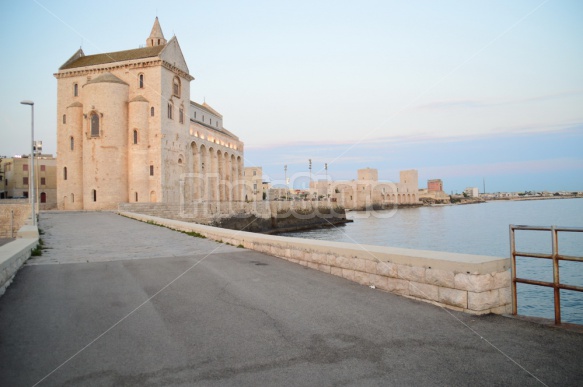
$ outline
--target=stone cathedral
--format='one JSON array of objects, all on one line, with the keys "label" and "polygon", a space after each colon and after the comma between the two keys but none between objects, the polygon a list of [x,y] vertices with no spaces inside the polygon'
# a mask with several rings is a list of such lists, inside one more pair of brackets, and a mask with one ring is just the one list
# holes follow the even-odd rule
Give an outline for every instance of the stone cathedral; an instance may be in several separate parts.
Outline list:
[{"label": "stone cathedral", "polygon": [[243,200],[243,141],[223,127],[223,116],[206,103],[200,104],[190,101],[190,82],[194,79],[190,74],[176,36],[166,41],[157,17],[144,48],[86,56],[81,48],[53,74],[57,79],[57,208],[65,210],[91,210],[116,209],[119,203],[147,202],[173,204],[201,201],[225,202]]}]

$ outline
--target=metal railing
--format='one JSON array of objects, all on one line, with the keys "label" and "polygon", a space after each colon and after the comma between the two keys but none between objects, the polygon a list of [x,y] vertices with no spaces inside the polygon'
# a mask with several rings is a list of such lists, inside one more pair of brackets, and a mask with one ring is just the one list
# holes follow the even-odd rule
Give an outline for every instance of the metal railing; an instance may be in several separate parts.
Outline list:
[{"label": "metal railing", "polygon": [[[568,256],[559,254],[558,236],[558,232],[583,232],[583,228],[550,226],[552,227],[538,226],[510,225],[510,247],[512,270],[512,311],[513,315],[517,315],[517,283],[521,283],[549,287],[554,288],[554,299],[555,325],[561,325],[561,315],[560,292],[561,289],[583,292],[583,287],[579,286],[564,284],[560,283],[559,266],[559,261],[583,262],[583,257]],[[552,238],[552,253],[548,254],[524,252],[517,252],[515,245],[515,230],[544,231],[550,231]],[[529,279],[518,278],[516,271],[516,257],[523,257],[545,259],[551,259],[553,262],[553,282],[549,282]]]}]

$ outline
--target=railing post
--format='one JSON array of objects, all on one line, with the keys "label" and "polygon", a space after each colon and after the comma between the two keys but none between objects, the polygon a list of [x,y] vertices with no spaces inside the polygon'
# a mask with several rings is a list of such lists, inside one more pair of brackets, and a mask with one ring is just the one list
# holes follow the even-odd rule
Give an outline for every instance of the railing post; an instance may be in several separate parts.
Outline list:
[{"label": "railing post", "polygon": [[553,272],[554,296],[555,320],[555,324],[560,326],[561,322],[561,317],[560,294],[560,278],[559,274],[558,245],[558,232],[555,225],[551,227],[552,241]]},{"label": "railing post", "polygon": [[514,225],[509,225],[510,243],[510,247],[511,269],[511,281],[512,303],[512,314],[517,316],[517,290],[516,277],[516,273],[515,236]]}]

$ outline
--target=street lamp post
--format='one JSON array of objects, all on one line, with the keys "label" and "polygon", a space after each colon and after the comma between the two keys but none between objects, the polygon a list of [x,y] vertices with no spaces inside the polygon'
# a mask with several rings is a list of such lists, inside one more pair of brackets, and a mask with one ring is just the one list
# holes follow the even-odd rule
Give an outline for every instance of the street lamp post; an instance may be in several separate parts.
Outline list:
[{"label": "street lamp post", "polygon": [[33,226],[36,226],[35,196],[35,192],[34,159],[34,106],[34,102],[29,100],[21,101],[21,104],[31,106],[31,163],[29,184],[30,190],[31,206],[32,222]]},{"label": "street lamp post", "polygon": [[326,197],[327,201],[329,201],[328,186],[329,185],[328,180],[327,169],[328,171],[328,165],[329,164],[325,163],[326,183]]},{"label": "street lamp post", "polygon": [[312,173],[311,175],[312,167],[312,161],[313,160],[309,159],[309,184],[308,191],[312,190],[311,189],[312,175]]},{"label": "street lamp post", "polygon": [[288,199],[288,194],[289,188],[287,182],[287,165],[284,165],[284,180],[286,187],[286,202]]}]

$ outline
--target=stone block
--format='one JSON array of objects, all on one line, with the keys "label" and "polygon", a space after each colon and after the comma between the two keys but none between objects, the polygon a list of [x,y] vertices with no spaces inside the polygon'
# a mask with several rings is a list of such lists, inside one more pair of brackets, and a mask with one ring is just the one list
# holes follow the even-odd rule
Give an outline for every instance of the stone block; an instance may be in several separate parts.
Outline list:
[{"label": "stone block", "polygon": [[467,291],[442,287],[440,287],[438,291],[438,300],[440,303],[465,309],[468,308],[468,300]]},{"label": "stone block", "polygon": [[354,281],[354,270],[348,269],[342,269],[342,276],[347,279],[351,281]]},{"label": "stone block", "polygon": [[509,304],[511,305],[512,303],[512,294],[511,287],[506,287],[498,289],[499,293],[499,302],[501,306]]},{"label": "stone block", "polygon": [[312,253],[312,262],[319,264],[327,264],[327,262],[325,254],[317,253]]},{"label": "stone block", "polygon": [[511,304],[509,305],[505,305],[494,308],[491,309],[491,313],[498,314],[511,314],[512,312],[512,306]]},{"label": "stone block", "polygon": [[329,265],[323,264],[318,264],[318,270],[319,270],[326,273],[331,273],[331,267]]},{"label": "stone block", "polygon": [[376,263],[376,274],[388,277],[395,278],[397,277],[397,267],[395,264],[388,262],[380,262]]},{"label": "stone block", "polygon": [[351,269],[351,262],[349,258],[342,256],[337,256],[335,262],[335,266],[340,268],[347,269]]},{"label": "stone block", "polygon": [[468,309],[475,311],[482,311],[492,309],[500,306],[500,300],[499,291],[496,289],[478,293],[468,291]]},{"label": "stone block", "polygon": [[371,285],[372,282],[370,278],[369,279],[369,274],[364,272],[358,271],[354,271],[354,281],[360,284],[365,285]]},{"label": "stone block", "polygon": [[303,251],[299,249],[295,248],[291,250],[291,257],[298,260],[303,259]]},{"label": "stone block", "polygon": [[388,291],[404,295],[409,295],[409,282],[405,280],[401,279],[393,278],[387,278],[387,289]]},{"label": "stone block", "polygon": [[494,285],[493,276],[489,274],[475,274],[457,273],[454,280],[456,289],[465,290],[477,293],[492,290]]},{"label": "stone block", "polygon": [[425,269],[421,267],[417,267],[397,264],[397,278],[404,279],[410,281],[422,283],[426,282],[425,281]]},{"label": "stone block", "polygon": [[318,270],[319,269],[319,265],[317,263],[311,262],[307,262],[307,266],[312,269]]},{"label": "stone block", "polygon": [[376,287],[384,290],[388,290],[387,277],[379,275],[373,274],[369,274],[369,277],[372,283]]},{"label": "stone block", "polygon": [[511,270],[501,272],[497,272],[493,274],[493,282],[494,289],[504,288],[508,287],[508,289],[511,285]]},{"label": "stone block", "polygon": [[365,262],[367,262],[363,259],[357,258],[351,258],[351,268],[356,271],[365,272]]},{"label": "stone block", "polygon": [[330,274],[342,277],[343,275],[342,270],[343,272],[343,269],[336,267],[331,267]]},{"label": "stone block", "polygon": [[335,266],[336,262],[336,256],[333,254],[327,254],[326,257],[327,261],[326,264],[330,266]]},{"label": "stone block", "polygon": [[438,286],[434,285],[427,284],[415,282],[409,282],[409,295],[415,297],[434,301],[438,301]]},{"label": "stone block", "polygon": [[290,258],[292,257],[292,253],[290,248],[286,248],[285,251],[285,256],[286,258]]},{"label": "stone block", "polygon": [[298,260],[299,264],[303,266],[307,266],[308,264],[309,263],[304,260],[299,260],[299,262]]},{"label": "stone block", "polygon": [[376,270],[377,262],[372,260],[365,260],[365,269],[364,271],[370,274],[376,274]]},{"label": "stone block", "polygon": [[455,287],[454,274],[453,272],[437,269],[425,269],[425,282],[429,284],[436,285],[442,287],[453,288]]}]

